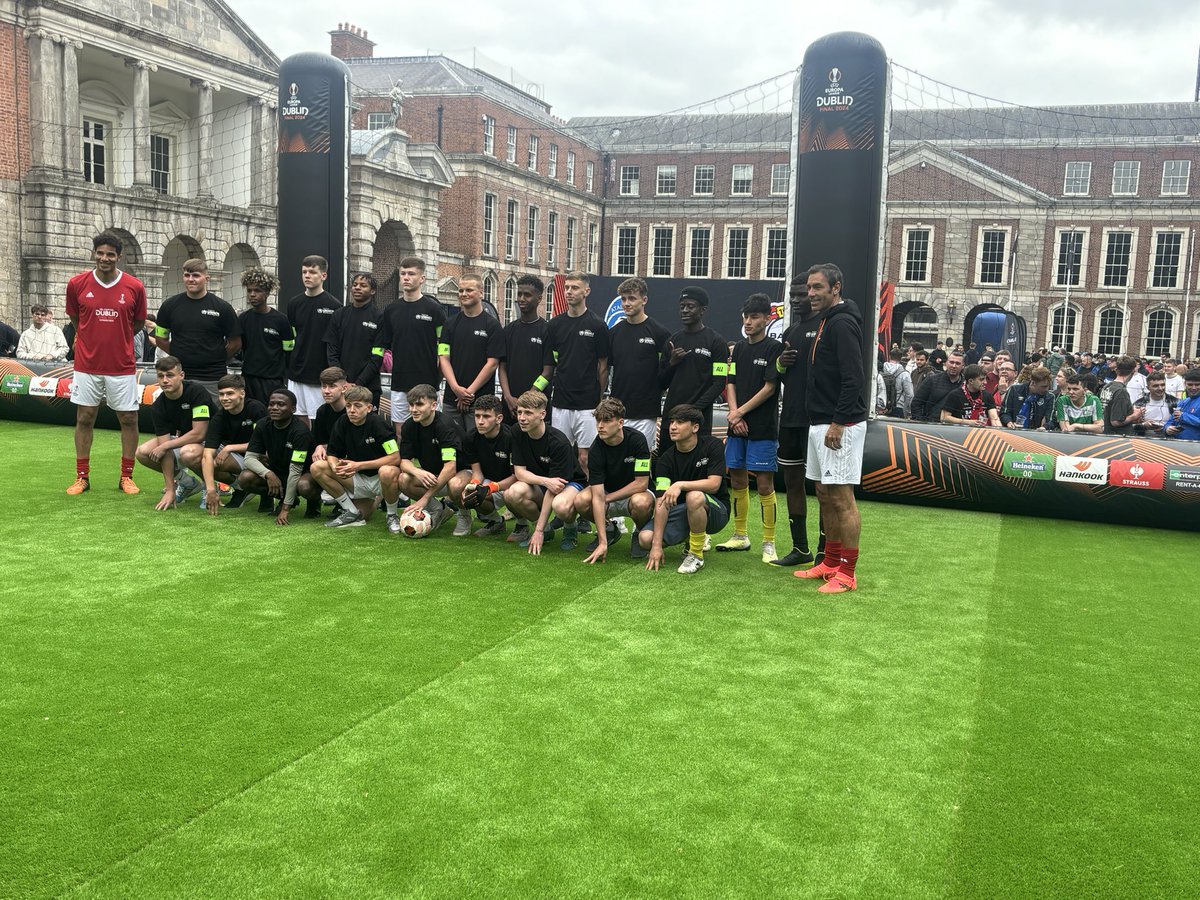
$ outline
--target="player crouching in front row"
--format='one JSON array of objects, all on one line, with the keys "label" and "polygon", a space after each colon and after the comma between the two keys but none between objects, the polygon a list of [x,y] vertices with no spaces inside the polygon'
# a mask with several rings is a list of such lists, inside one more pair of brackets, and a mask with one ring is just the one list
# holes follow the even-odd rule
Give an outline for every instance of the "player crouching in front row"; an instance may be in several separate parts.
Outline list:
[{"label": "player crouching in front row", "polygon": [[[136,451],[136,458],[143,466],[163,473],[164,493],[154,508],[159,511],[177,506],[177,489],[184,464],[180,459],[185,455],[197,464],[202,455],[204,441],[211,416],[211,397],[206,389],[196,382],[186,381],[180,361],[174,356],[165,356],[155,363],[160,391],[151,408],[156,437],[141,444]],[[199,482],[187,475],[199,489]]]},{"label": "player crouching in front row", "polygon": [[245,467],[237,477],[237,486],[240,491],[262,495],[266,508],[270,509],[272,498],[280,498],[279,510],[275,519],[277,525],[285,526],[289,524],[289,511],[297,505],[298,486],[312,445],[312,432],[295,416],[297,399],[292,391],[280,388],[270,393],[266,417],[257,423],[250,437],[245,458]]},{"label": "player crouching in front row", "polygon": [[[462,507],[465,517],[456,525],[454,536],[463,537],[470,533],[470,510],[476,510],[481,527],[474,532],[476,538],[504,533],[505,527],[502,511],[506,504],[506,491],[517,481],[512,465],[512,436],[510,427],[502,422],[503,408],[501,399],[487,393],[475,399],[472,407],[476,430],[465,439],[464,461],[470,465],[470,469],[461,469],[450,482],[451,498]],[[528,536],[529,524],[518,518],[513,532],[518,542]]]},{"label": "player crouching in front row", "polygon": [[704,535],[719,533],[729,521],[728,492],[724,482],[725,466],[724,447],[720,440],[708,435],[698,435],[704,419],[700,409],[681,403],[669,410],[669,436],[672,444],[656,458],[654,465],[656,502],[653,523],[647,523],[638,535],[641,545],[649,551],[646,568],[655,572],[662,565],[665,547],[687,542],[687,550],[677,571],[681,574],[694,574],[704,567]]},{"label": "player crouching in front row", "polygon": [[407,390],[406,396],[410,417],[400,426],[399,467],[387,466],[380,473],[387,509],[387,526],[392,534],[401,534],[401,524],[395,501],[401,493],[412,499],[406,513],[412,517],[423,511],[431,517],[429,532],[435,531],[446,518],[446,506],[439,500],[450,495],[450,482],[462,465],[463,434],[458,425],[448,415],[437,410],[437,393],[430,384],[418,384]]},{"label": "player crouching in front row", "polygon": [[311,474],[342,510],[338,517],[326,523],[326,527],[354,527],[364,525],[375,509],[380,497],[385,501],[389,517],[396,515],[399,498],[397,484],[400,455],[392,426],[372,410],[372,395],[370,389],[356,385],[345,392],[346,415],[335,423],[326,450],[326,458],[312,463]]}]

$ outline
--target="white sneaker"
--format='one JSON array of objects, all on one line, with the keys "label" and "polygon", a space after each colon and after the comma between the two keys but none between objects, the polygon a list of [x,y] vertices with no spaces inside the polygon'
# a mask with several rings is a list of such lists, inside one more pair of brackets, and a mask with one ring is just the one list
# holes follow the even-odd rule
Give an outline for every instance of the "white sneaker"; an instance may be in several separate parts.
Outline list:
[{"label": "white sneaker", "polygon": [[470,535],[472,528],[472,522],[470,510],[460,509],[456,514],[456,523],[452,534],[455,537],[464,537]]},{"label": "white sneaker", "polygon": [[343,510],[337,518],[325,523],[325,527],[330,528],[359,527],[366,524],[365,518],[357,509],[353,511],[347,511]]},{"label": "white sneaker", "polygon": [[392,513],[387,515],[386,520],[387,529],[391,535],[399,535],[401,532],[400,517],[398,513]]},{"label": "white sneaker", "polygon": [[628,534],[628,530],[625,518],[623,517],[616,517],[610,520],[615,523],[618,534]]},{"label": "white sneaker", "polygon": [[704,565],[704,559],[688,551],[685,555],[681,564],[677,570],[678,573],[688,575],[697,573]]},{"label": "white sneaker", "polygon": [[764,541],[762,545],[762,561],[765,563],[773,563],[778,559],[775,544],[774,542],[770,542]]},{"label": "white sneaker", "polygon": [[[716,545],[716,549],[723,552],[728,551],[747,551],[751,549],[751,543],[747,535],[742,535],[734,534],[730,539],[720,544]],[[705,550],[709,549],[706,545]]]},{"label": "white sneaker", "polygon": [[711,535],[705,534],[704,547],[703,546],[704,551],[708,551],[712,549]]}]

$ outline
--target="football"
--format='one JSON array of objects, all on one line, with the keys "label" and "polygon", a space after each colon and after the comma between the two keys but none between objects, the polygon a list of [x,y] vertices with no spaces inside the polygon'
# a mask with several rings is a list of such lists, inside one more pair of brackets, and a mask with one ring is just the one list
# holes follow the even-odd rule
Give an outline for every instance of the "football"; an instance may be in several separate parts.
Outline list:
[{"label": "football", "polygon": [[400,520],[401,530],[404,535],[411,538],[422,538],[429,534],[433,523],[432,516],[425,510],[420,509],[416,510],[405,510],[402,514]]}]

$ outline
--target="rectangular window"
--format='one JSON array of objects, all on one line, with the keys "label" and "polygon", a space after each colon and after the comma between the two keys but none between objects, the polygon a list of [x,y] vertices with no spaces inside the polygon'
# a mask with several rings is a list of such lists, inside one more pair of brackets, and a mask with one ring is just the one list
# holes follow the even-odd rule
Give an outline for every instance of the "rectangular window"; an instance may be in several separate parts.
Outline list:
[{"label": "rectangular window", "polygon": [[977,283],[987,285],[999,285],[1004,283],[1008,231],[999,229],[983,229],[981,234],[978,276]]},{"label": "rectangular window", "polygon": [[904,228],[905,252],[905,265],[903,281],[911,283],[929,283],[929,255],[931,232],[929,228]]},{"label": "rectangular window", "polygon": [[657,167],[656,178],[656,194],[663,196],[674,196],[676,192],[677,180],[677,167],[674,165],[661,165]]},{"label": "rectangular window", "polygon": [[518,221],[518,201],[510,199],[507,203],[505,245],[505,259],[510,260],[515,259]]},{"label": "rectangular window", "polygon": [[1174,319],[1176,315],[1168,309],[1159,309],[1150,313],[1146,318],[1145,333],[1145,349],[1144,356],[1149,357],[1159,357],[1169,355],[1173,341]]},{"label": "rectangular window", "polygon": [[1090,191],[1091,162],[1087,161],[1066,162],[1063,192],[1065,196],[1087,196]]},{"label": "rectangular window", "polygon": [[372,112],[367,114],[367,130],[386,130],[394,127],[395,123],[395,117],[393,113],[389,112]]},{"label": "rectangular window", "polygon": [[507,126],[506,162],[515,163],[517,156],[517,128],[513,126]]},{"label": "rectangular window", "polygon": [[1125,161],[1115,161],[1113,171],[1112,194],[1116,196],[1132,196],[1137,195],[1140,172],[1140,161],[1123,160]]},{"label": "rectangular window", "polygon": [[576,265],[575,245],[577,220],[573,217],[567,217],[566,242],[566,259],[565,263],[568,271],[574,270]]},{"label": "rectangular window", "polygon": [[537,135],[530,135],[528,140],[527,163],[527,168],[532,171],[537,171],[537,160],[539,139]]},{"label": "rectangular window", "polygon": [[734,196],[749,196],[752,192],[753,170],[753,166],[749,164],[737,164],[732,167],[732,175],[731,194]]},{"label": "rectangular window", "polygon": [[748,274],[750,231],[749,227],[731,227],[726,230],[726,278],[745,278]]},{"label": "rectangular window", "polygon": [[161,135],[150,135],[150,162],[151,184],[156,191],[161,194],[168,194],[170,190],[171,172],[171,138]]},{"label": "rectangular window", "polygon": [[556,263],[556,253],[558,222],[558,213],[553,211],[548,213],[547,230],[547,252],[546,261],[547,265],[554,266]]},{"label": "rectangular window", "polygon": [[712,195],[714,191],[715,177],[715,167],[712,165],[698,165],[694,167],[694,177],[693,194],[703,196]]},{"label": "rectangular window", "polygon": [[568,184],[575,185],[576,153],[568,150],[566,158],[566,180]]},{"label": "rectangular window", "polygon": [[640,193],[640,166],[620,166],[620,195],[625,196],[638,196]]},{"label": "rectangular window", "polygon": [[548,174],[550,178],[557,178],[558,150],[558,146],[554,144],[550,144],[548,151]]},{"label": "rectangular window", "polygon": [[1080,281],[1084,244],[1084,232],[1066,230],[1059,232],[1056,275],[1055,285],[1059,287],[1078,286]]},{"label": "rectangular window", "polygon": [[1155,232],[1155,248],[1151,287],[1156,288],[1178,288],[1181,251],[1183,233],[1176,231]]},{"label": "rectangular window", "polygon": [[495,226],[496,196],[490,193],[485,193],[484,204],[483,229],[483,240],[482,253],[486,256],[495,256]]},{"label": "rectangular window", "polygon": [[1179,196],[1188,194],[1189,190],[1190,168],[1190,160],[1168,160],[1164,162],[1161,191],[1162,196]]},{"label": "rectangular window", "polygon": [[593,192],[594,188],[594,176],[595,166],[594,162],[590,160],[586,162],[585,173],[585,190],[588,192]]},{"label": "rectangular window", "polygon": [[689,277],[696,278],[708,278],[710,273],[712,242],[712,232],[710,227],[695,227],[690,231],[689,262]]},{"label": "rectangular window", "polygon": [[788,164],[772,164],[771,189],[771,195],[786,195],[789,187],[790,168]]},{"label": "rectangular window", "polygon": [[656,226],[653,230],[653,238],[651,276],[671,277],[673,273],[674,245],[674,228],[669,226]]},{"label": "rectangular window", "polygon": [[86,182],[102,185],[106,184],[107,161],[106,144],[108,133],[108,126],[104,123],[83,119],[83,142],[82,151],[83,177]]},{"label": "rectangular window", "polygon": [[595,272],[597,267],[598,236],[598,224],[589,224],[588,229],[587,264],[587,270],[590,272]]},{"label": "rectangular window", "polygon": [[484,153],[488,155],[494,155],[495,149],[495,121],[493,117],[487,116],[483,116],[483,123]]},{"label": "rectangular window", "polygon": [[1129,231],[1111,231],[1106,234],[1105,259],[1105,267],[1103,281],[1104,287],[1125,287],[1129,285],[1130,265],[1132,254],[1133,233]]},{"label": "rectangular window", "polygon": [[786,277],[787,229],[780,227],[766,228],[765,241],[764,266],[764,277],[770,279],[781,279]]},{"label": "rectangular window", "polygon": [[624,276],[631,276],[636,274],[637,246],[637,228],[630,226],[620,226],[616,230],[615,275]]},{"label": "rectangular window", "polygon": [[536,250],[537,246],[536,242],[538,226],[539,212],[538,207],[530,206],[528,210],[527,221],[527,262],[531,263],[536,262]]}]

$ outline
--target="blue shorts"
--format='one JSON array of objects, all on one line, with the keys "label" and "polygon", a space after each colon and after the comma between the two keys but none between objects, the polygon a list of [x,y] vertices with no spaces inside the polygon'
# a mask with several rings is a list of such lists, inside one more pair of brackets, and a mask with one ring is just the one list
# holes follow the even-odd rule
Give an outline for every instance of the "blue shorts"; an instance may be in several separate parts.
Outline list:
[{"label": "blue shorts", "polygon": [[777,443],[773,440],[752,440],[744,437],[729,435],[726,439],[725,461],[727,468],[745,470],[755,472],[775,472],[777,468]]},{"label": "blue shorts", "polygon": [[[663,540],[664,547],[682,544],[687,540],[690,533],[686,504],[684,500],[685,494],[681,494],[680,500],[668,513]],[[706,504],[707,518],[705,532],[710,535],[717,534],[725,528],[729,519],[729,509],[714,497],[708,495]],[[640,530],[653,532],[654,526],[653,516]]]}]

